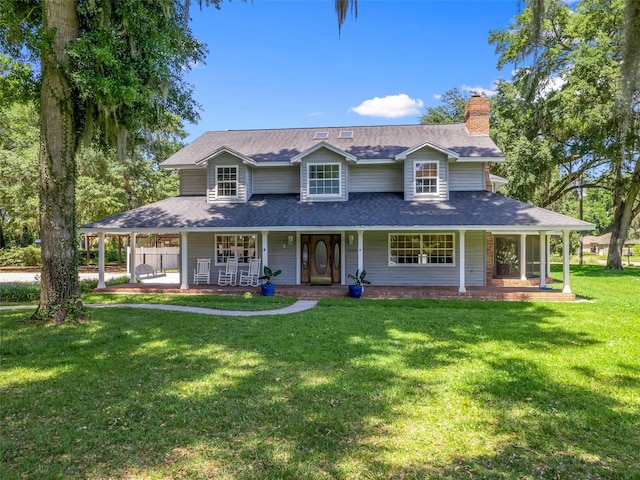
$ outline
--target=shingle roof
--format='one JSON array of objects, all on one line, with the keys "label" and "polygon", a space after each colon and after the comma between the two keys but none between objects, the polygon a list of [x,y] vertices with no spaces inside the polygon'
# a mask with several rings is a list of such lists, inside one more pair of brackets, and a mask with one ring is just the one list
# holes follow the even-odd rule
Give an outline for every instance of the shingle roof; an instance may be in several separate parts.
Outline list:
[{"label": "shingle roof", "polygon": [[594,225],[489,192],[479,191],[475,192],[450,192],[450,200],[433,202],[407,202],[401,194],[385,193],[352,193],[348,202],[300,202],[298,196],[293,194],[255,195],[246,203],[208,204],[204,196],[180,196],[167,199],[82,226],[83,231],[153,230],[160,231],[211,229],[283,229],[362,228],[366,229],[409,228],[443,229],[459,228],[520,229],[525,228],[591,230]]},{"label": "shingle roof", "polygon": [[[611,240],[611,232],[598,236],[583,236],[583,243],[586,244],[609,245]],[[640,240],[634,239],[630,239],[626,238],[625,245],[640,244]]]},{"label": "shingle roof", "polygon": [[[314,146],[320,141],[324,141],[360,159],[389,159],[406,150],[428,142],[453,151],[464,157],[484,157],[500,159],[503,155],[488,135],[469,135],[464,124],[450,124],[448,125],[404,125],[304,128],[260,130],[245,130],[213,131],[205,133],[162,163],[163,167],[169,168],[192,165],[207,158],[214,152],[223,147],[233,150],[251,158],[257,162],[273,162],[288,161],[294,156]],[[312,138],[316,132],[328,132],[328,138],[321,140]],[[338,138],[341,131],[353,131],[353,138]]]}]

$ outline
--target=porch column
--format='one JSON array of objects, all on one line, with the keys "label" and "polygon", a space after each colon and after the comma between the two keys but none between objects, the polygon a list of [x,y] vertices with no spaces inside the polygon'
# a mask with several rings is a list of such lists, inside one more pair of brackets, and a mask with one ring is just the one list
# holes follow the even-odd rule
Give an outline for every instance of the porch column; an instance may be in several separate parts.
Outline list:
[{"label": "porch column", "polygon": [[104,233],[100,232],[98,235],[99,242],[98,245],[98,282],[97,288],[101,289],[106,288],[105,279],[105,258],[104,237]]},{"label": "porch column", "polygon": [[551,277],[551,266],[550,262],[551,254],[551,234],[547,234],[546,239],[546,275],[547,277]]},{"label": "porch column", "polygon": [[136,233],[133,231],[130,235],[130,259],[131,257],[130,264],[130,283],[134,284],[137,283],[137,278],[135,273],[136,267]]},{"label": "porch column", "polygon": [[466,293],[465,282],[465,230],[459,230],[459,248],[460,252],[459,257],[459,293]]},{"label": "porch column", "polygon": [[358,230],[357,233],[357,241],[358,239],[357,248],[358,248],[357,253],[357,266],[358,270],[362,271],[364,269],[363,246],[363,238],[364,230]]},{"label": "porch column", "polygon": [[544,288],[546,285],[546,236],[544,231],[540,231],[540,247],[539,245],[540,252],[540,288]]},{"label": "porch column", "polygon": [[269,232],[267,231],[261,231],[261,236],[262,258],[262,267],[267,266],[269,266],[268,261],[269,263],[268,256],[268,236]]},{"label": "porch column", "polygon": [[570,232],[566,229],[563,233],[563,293],[571,293],[570,282]]},{"label": "porch column", "polygon": [[181,283],[180,290],[189,290],[188,253],[188,232],[181,232],[181,239],[180,243],[181,255],[181,264],[180,271]]},{"label": "porch column", "polygon": [[525,281],[527,280],[526,257],[527,259],[526,252],[526,234],[520,234],[520,256],[519,260],[520,268],[520,280]]}]

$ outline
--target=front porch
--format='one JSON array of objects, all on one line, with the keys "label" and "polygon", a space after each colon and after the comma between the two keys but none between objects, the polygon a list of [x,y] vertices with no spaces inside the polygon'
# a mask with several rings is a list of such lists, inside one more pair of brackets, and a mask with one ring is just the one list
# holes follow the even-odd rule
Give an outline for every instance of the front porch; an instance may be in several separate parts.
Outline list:
[{"label": "front porch", "polygon": [[[542,289],[537,286],[520,286],[506,287],[498,286],[476,287],[467,287],[466,292],[459,292],[457,287],[386,286],[374,285],[367,285],[363,294],[363,298],[374,299],[470,299],[474,300],[572,302],[576,300],[575,293],[564,293],[560,290],[552,289]],[[205,285],[196,285],[190,284],[188,289],[182,289],[179,283],[148,283],[125,284],[97,289],[96,292],[115,293],[147,293],[170,294],[196,294],[241,295],[248,291],[254,295],[260,295],[260,287],[254,287]],[[348,289],[346,285],[276,285],[276,295],[294,297],[300,299],[314,299],[346,297]]]}]

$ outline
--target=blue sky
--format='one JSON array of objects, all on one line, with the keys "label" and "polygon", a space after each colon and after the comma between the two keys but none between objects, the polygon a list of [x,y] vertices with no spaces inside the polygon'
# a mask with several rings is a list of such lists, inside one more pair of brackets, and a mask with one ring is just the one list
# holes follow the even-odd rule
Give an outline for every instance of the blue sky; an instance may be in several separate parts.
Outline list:
[{"label": "blue sky", "polygon": [[437,95],[453,87],[491,90],[496,79],[510,77],[511,69],[497,70],[497,57],[488,41],[488,30],[505,29],[518,13],[518,0],[359,0],[358,19],[349,16],[339,37],[333,0],[256,0],[245,2],[235,1],[222,3],[222,9],[192,7],[192,28],[196,37],[208,45],[209,51],[206,64],[196,65],[186,78],[194,87],[194,97],[202,105],[201,120],[197,125],[186,125],[190,141],[207,130],[398,124],[415,124],[426,107],[438,105]]}]

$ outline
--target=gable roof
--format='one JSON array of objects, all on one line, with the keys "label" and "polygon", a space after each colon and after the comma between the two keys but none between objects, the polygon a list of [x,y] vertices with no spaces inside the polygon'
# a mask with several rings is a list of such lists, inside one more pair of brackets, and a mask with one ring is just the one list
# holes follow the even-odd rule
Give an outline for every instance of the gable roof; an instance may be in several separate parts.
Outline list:
[{"label": "gable roof", "polygon": [[[609,246],[611,239],[611,232],[598,236],[590,236],[588,235],[583,237],[583,244],[588,245],[586,244],[592,245],[596,244],[597,245],[602,245]],[[627,238],[623,245],[629,245],[640,244],[640,240],[632,239]]]},{"label": "gable roof", "polygon": [[386,193],[352,193],[348,202],[301,202],[296,194],[253,195],[247,203],[207,204],[204,196],[180,196],[167,199],[82,226],[80,232],[111,231],[227,231],[231,230],[254,231],[264,228],[289,231],[298,229],[319,231],[361,228],[369,230],[449,230],[459,228],[471,230],[514,231],[563,230],[592,230],[594,225],[493,193],[482,191],[470,192],[451,192],[449,200],[433,202],[406,202],[402,194]]},{"label": "gable roof", "polygon": [[324,141],[317,143],[308,149],[290,158],[290,162],[295,163],[300,162],[305,156],[309,155],[314,152],[321,149],[327,149],[341,156],[345,157],[346,160],[352,161],[356,161],[358,159],[356,157]]},{"label": "gable roof", "polygon": [[[279,162],[289,162],[293,158],[311,149],[319,143],[319,139],[314,139],[315,132],[328,132],[328,137],[322,141],[358,159],[393,159],[404,152],[427,145],[435,145],[442,151],[452,152],[461,157],[470,158],[502,160],[504,156],[488,135],[469,135],[464,124],[443,125],[404,125],[337,127],[212,131],[205,133],[163,162],[161,166],[165,168],[188,167],[209,158],[212,153],[224,147],[260,163]],[[353,131],[353,138],[339,138],[340,131]]]}]

